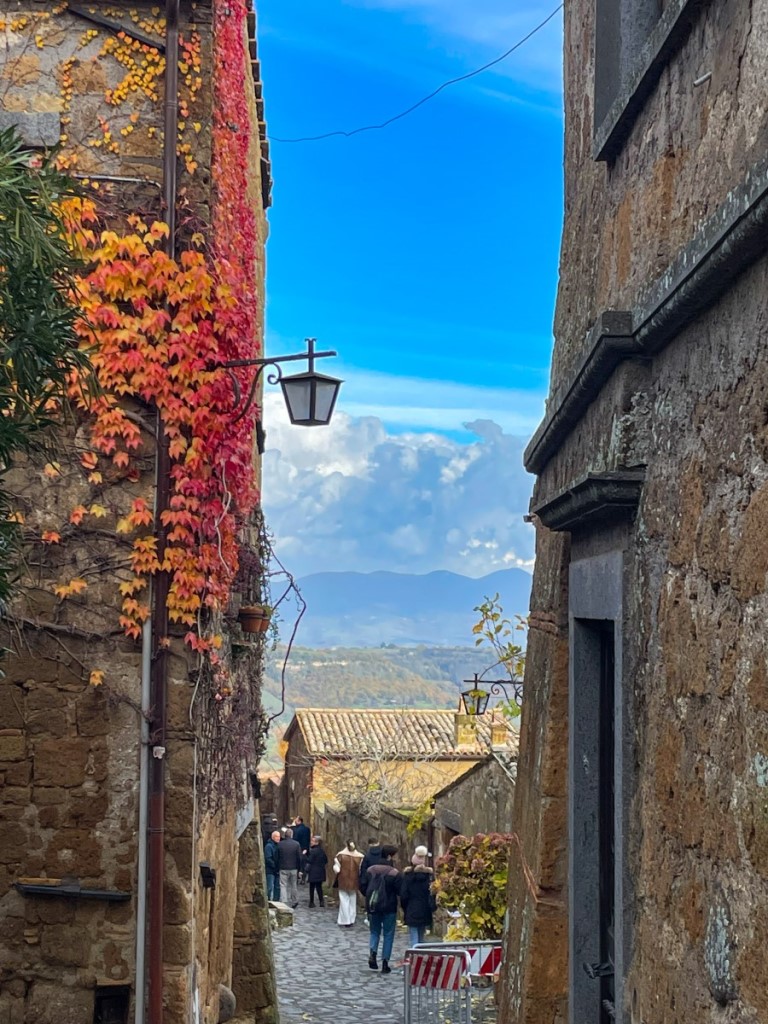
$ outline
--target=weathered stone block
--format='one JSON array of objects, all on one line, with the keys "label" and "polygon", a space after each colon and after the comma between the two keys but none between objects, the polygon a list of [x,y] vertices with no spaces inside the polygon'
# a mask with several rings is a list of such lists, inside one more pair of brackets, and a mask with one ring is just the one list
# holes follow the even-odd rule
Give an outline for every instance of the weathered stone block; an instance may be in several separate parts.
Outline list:
[{"label": "weathered stone block", "polygon": [[104,870],[105,849],[97,836],[91,830],[70,828],[61,830],[54,834],[45,852],[45,865],[52,877],[69,874],[82,878],[100,878]]},{"label": "weathered stone block", "polygon": [[30,783],[32,776],[32,767],[31,763],[28,759],[8,766],[4,769],[5,785],[21,786],[25,786]]},{"label": "weathered stone block", "polygon": [[42,954],[47,961],[53,964],[62,964],[76,967],[87,963],[90,944],[90,935],[78,926],[58,923],[54,925],[42,926],[40,930],[40,944]]},{"label": "weathered stone block", "polygon": [[86,769],[91,751],[87,739],[69,738],[58,740],[40,740],[34,746],[34,780],[36,785],[68,787],[82,785],[86,778]]},{"label": "weathered stone block", "polygon": [[64,987],[60,982],[34,981],[27,1002],[27,1020],[39,1024],[82,1024],[93,1019],[94,1009],[94,990]]},{"label": "weathered stone block", "polygon": [[281,902],[270,901],[269,906],[271,910],[275,912],[275,924],[277,928],[282,928],[294,925],[294,912],[289,906]]},{"label": "weathered stone block", "polygon": [[163,930],[163,953],[165,962],[170,964],[185,965],[190,962],[191,952],[191,927],[187,924],[182,925],[166,925]]},{"label": "weathered stone block", "polygon": [[20,729],[24,726],[22,711],[22,694],[19,688],[11,684],[0,684],[0,727]]},{"label": "weathered stone block", "polygon": [[23,734],[17,733],[9,733],[4,735],[0,735],[0,763],[5,762],[14,762],[22,760],[26,757],[26,739]]}]

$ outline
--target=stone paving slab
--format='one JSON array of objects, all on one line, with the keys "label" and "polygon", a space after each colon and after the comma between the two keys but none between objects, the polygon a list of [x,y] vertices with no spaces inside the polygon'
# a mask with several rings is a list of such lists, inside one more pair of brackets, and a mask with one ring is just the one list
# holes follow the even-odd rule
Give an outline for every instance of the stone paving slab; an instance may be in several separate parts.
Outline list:
[{"label": "stone paving slab", "polygon": [[398,925],[391,964],[393,971],[388,975],[372,971],[367,965],[369,932],[361,912],[353,928],[343,928],[336,925],[337,905],[309,909],[306,889],[302,887],[293,927],[272,932],[281,1024],[403,1024],[403,971],[397,966],[407,947],[407,929]]}]

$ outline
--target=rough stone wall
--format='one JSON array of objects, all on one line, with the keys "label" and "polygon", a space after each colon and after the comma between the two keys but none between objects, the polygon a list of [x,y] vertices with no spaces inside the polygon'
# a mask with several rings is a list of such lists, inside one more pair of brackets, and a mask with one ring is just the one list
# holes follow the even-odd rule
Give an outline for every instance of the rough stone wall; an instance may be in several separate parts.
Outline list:
[{"label": "rough stone wall", "polygon": [[[342,811],[326,803],[315,809],[312,824],[313,831],[322,837],[324,846],[330,858],[343,847],[348,839],[352,839],[361,851],[366,852],[368,838],[377,837],[398,847],[397,865],[402,867],[408,864],[412,853],[417,845],[428,844],[428,832],[424,829],[419,829],[409,835],[407,830],[409,819],[408,814],[387,810],[382,811],[379,822],[375,823],[352,811]],[[329,864],[328,879],[333,882]]]},{"label": "rough stone wall", "polygon": [[294,817],[301,816],[308,824],[311,819],[311,806],[314,790],[314,776],[315,768],[300,730],[296,729],[291,738],[285,754],[285,770],[280,784],[277,816],[282,824],[292,821]]},{"label": "rough stone wall", "polygon": [[[764,258],[652,359],[620,365],[536,481],[535,504],[549,498],[589,471],[646,465],[646,479],[626,558],[624,695],[635,723],[631,754],[634,782],[624,835],[634,891],[625,1005],[616,1009],[624,1024],[682,1024],[689,1021],[760,1024],[767,1019],[765,939],[768,934],[768,691],[764,629],[768,567],[763,534],[768,486],[764,300],[768,270]],[[585,337],[603,309],[636,309],[651,286],[690,240],[696,229],[766,155],[766,117],[762,94],[768,60],[768,10],[734,0],[700,5],[693,30],[667,66],[614,163],[592,161],[593,3],[577,0],[566,6],[566,204],[551,390],[555,396],[585,353]],[[567,539],[539,528],[515,815],[538,890],[533,892],[513,862],[502,1018],[511,1022],[566,1020],[567,990],[566,918],[563,908],[566,773],[567,721]],[[581,542],[608,549],[613,537],[600,525],[586,529]],[[712,78],[697,88],[692,81],[710,70]],[[536,944],[547,925],[553,933],[544,944]]]},{"label": "rough stone wall", "polygon": [[[107,514],[75,535],[66,526],[71,509],[95,500],[77,459],[66,486],[49,489],[42,462],[19,465],[4,481],[18,497],[30,536],[54,528],[62,530],[60,545],[31,548],[29,577],[12,626],[3,630],[2,644],[16,652],[3,660],[0,682],[0,1019],[11,1024],[79,1024],[93,1020],[95,987],[134,986],[140,722],[140,645],[123,637],[117,623],[121,602],[113,562],[126,551],[114,526],[137,496],[152,504],[154,449],[146,436],[139,480],[105,478],[96,498]],[[253,867],[255,853],[245,856],[236,836],[241,823],[233,803],[216,816],[200,801],[201,778],[207,770],[189,723],[194,659],[179,636],[171,637],[167,757],[165,924],[164,928],[167,1021],[186,1021],[196,999],[206,1024],[218,1020],[218,985],[233,983],[233,955],[240,975],[258,994],[246,998],[267,1022],[275,999],[265,975],[269,953],[262,869]],[[100,52],[111,31],[57,10],[54,4],[0,0],[0,127],[14,122],[30,143],[52,145],[61,139],[74,171],[96,176],[139,177],[145,184],[113,184],[106,207],[111,216],[134,211],[161,217],[156,181],[160,181],[162,73],[156,97],[137,89],[116,109],[107,96],[124,79],[125,62]],[[180,170],[187,219],[196,225],[208,223],[211,198],[211,90],[204,90],[184,132],[198,174]],[[83,887],[121,890],[131,895],[127,902],[23,897],[12,885],[21,878],[54,880],[75,875]],[[156,4],[137,2],[130,5],[90,4],[89,11],[127,20],[137,31],[157,32]],[[182,4],[183,17],[193,15],[200,35],[203,73],[210,76],[210,3]],[[259,238],[263,244],[268,230],[261,206],[260,149],[254,140],[249,157],[249,197],[259,213]],[[88,568],[88,590],[63,602],[53,594],[53,585],[74,574]],[[200,888],[199,861],[207,860],[218,869],[215,912],[210,914],[211,891]],[[250,903],[239,889],[238,862],[248,864]],[[237,910],[247,905],[256,930],[246,937]],[[81,452],[89,446],[79,432],[58,441]],[[98,667],[106,672],[102,688],[89,686],[89,671]],[[264,260],[254,267],[254,283],[263,295]],[[253,125],[259,119],[249,92]]]},{"label": "rough stone wall", "polygon": [[654,1024],[690,1021],[760,1022],[768,1018],[765,942],[768,935],[768,693],[764,620],[768,609],[765,510],[768,487],[768,435],[765,416],[768,381],[763,356],[767,327],[763,298],[768,281],[768,265],[765,260],[751,270],[722,302],[688,329],[655,362],[651,403],[653,448],[637,527],[633,588],[637,624],[638,763],[642,766],[634,809],[633,866],[636,889],[635,953],[627,988],[633,1020]]},{"label": "rough stone wall", "polygon": [[[478,833],[511,832],[513,819],[514,783],[495,758],[490,758],[458,781],[448,791],[436,797],[434,805],[434,827],[437,836],[446,827],[461,834],[470,836]],[[440,856],[445,851],[437,841],[434,856]]]},{"label": "rough stone wall", "polygon": [[[670,62],[636,122],[627,144],[613,164],[595,163],[592,158],[594,55],[594,2],[572,0],[566,6],[565,31],[566,135],[565,215],[555,329],[556,341],[551,377],[553,388],[562,382],[582,352],[584,337],[603,309],[629,309],[647,282],[658,276],[693,234],[695,229],[744,178],[747,168],[765,156],[768,118],[762,99],[766,68],[765,36],[767,15],[763,5],[731,0],[705,4],[681,52]],[[710,70],[713,78],[696,88],[693,81]]]},{"label": "rough stone wall", "polygon": [[237,889],[237,906],[234,927],[234,946],[232,966],[232,988],[236,996],[238,1016],[252,1020],[259,1024],[279,1024],[275,983],[272,960],[272,943],[265,887],[262,838],[257,820],[249,826],[240,838]]},{"label": "rough stone wall", "polygon": [[511,1024],[564,1024],[567,1019],[567,928],[566,887],[567,875],[566,818],[568,663],[568,613],[567,574],[569,547],[567,539],[539,527],[537,531],[536,569],[532,589],[524,688],[526,696],[523,708],[513,818],[522,845],[512,851],[508,888],[509,908],[500,991],[500,1019]]}]

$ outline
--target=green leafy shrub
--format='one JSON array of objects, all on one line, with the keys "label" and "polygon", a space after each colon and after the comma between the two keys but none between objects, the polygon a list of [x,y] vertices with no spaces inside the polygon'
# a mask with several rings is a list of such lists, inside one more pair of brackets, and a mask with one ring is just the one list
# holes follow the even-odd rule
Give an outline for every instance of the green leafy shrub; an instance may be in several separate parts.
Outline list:
[{"label": "green leafy shrub", "polygon": [[447,934],[447,939],[497,939],[502,935],[506,903],[508,868],[512,836],[505,834],[477,834],[473,837],[455,836],[451,842],[447,853],[436,861],[433,890],[439,905],[449,910],[458,911],[461,916],[452,923]]}]

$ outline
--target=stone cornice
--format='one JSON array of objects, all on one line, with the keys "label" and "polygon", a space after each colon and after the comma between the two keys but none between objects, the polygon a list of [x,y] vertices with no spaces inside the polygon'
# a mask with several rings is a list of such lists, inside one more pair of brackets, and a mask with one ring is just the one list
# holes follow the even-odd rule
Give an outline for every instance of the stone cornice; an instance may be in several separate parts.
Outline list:
[{"label": "stone cornice", "polygon": [[692,240],[678,255],[665,272],[641,294],[636,310],[630,312],[604,312],[590,332],[587,341],[587,354],[565,384],[554,393],[549,403],[550,411],[531,439],[525,453],[525,465],[529,472],[540,473],[601,391],[614,369],[627,358],[650,358],[666,346],[682,328],[715,304],[745,270],[768,251],[768,162],[749,170],[743,183],[729,194],[713,216],[702,225]]},{"label": "stone cornice", "polygon": [[566,489],[531,510],[547,528],[556,531],[571,531],[590,526],[597,522],[602,524],[633,517],[640,499],[645,474],[643,469],[630,470],[588,474]]}]

